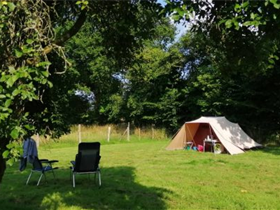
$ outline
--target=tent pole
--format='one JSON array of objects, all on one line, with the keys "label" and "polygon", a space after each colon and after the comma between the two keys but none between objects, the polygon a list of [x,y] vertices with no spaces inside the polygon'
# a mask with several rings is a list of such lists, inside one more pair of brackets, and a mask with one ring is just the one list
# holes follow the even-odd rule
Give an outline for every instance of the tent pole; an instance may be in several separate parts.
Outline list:
[{"label": "tent pole", "polygon": [[209,127],[209,131],[211,140],[213,140],[212,130],[210,124],[211,123],[208,123]]}]

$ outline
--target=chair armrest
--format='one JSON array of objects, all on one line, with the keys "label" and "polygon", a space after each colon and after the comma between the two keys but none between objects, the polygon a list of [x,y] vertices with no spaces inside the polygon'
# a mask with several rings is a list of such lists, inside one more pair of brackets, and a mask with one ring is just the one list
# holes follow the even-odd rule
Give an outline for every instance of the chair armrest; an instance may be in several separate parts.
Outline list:
[{"label": "chair armrest", "polygon": [[44,159],[40,159],[40,162],[45,163],[55,163],[60,161],[57,160],[52,160]]},{"label": "chair armrest", "polygon": [[50,160],[46,159],[39,159],[40,162],[45,163],[43,162],[48,162]]},{"label": "chair armrest", "polygon": [[[52,167],[52,164],[58,162],[58,160],[51,160],[45,159],[41,159],[40,162],[45,165],[50,165],[48,166]],[[52,169],[58,169],[56,168],[58,167],[54,168]]]},{"label": "chair armrest", "polygon": [[48,161],[48,163],[55,163],[60,161],[57,160],[52,160]]}]

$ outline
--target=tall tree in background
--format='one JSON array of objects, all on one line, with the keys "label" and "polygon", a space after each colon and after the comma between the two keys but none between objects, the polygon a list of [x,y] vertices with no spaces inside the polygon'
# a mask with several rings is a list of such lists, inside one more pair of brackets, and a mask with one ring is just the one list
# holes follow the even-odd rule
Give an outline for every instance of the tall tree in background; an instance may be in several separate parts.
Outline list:
[{"label": "tall tree in background", "polygon": [[180,118],[179,111],[182,98],[182,94],[180,91],[180,87],[182,87],[181,76],[184,69],[184,63],[181,54],[177,45],[172,45],[175,37],[175,28],[167,20],[163,20],[164,22],[158,26],[156,32],[157,36],[153,39],[145,42],[145,47],[141,53],[137,54],[135,63],[127,70],[125,77],[127,82],[125,92],[125,98],[127,110],[127,118],[139,125],[148,123],[151,124],[157,124],[157,126],[163,126],[167,128],[173,128],[177,126],[178,118]]},{"label": "tall tree in background", "polygon": [[[155,35],[154,26],[160,21],[159,9],[159,5],[149,8],[145,6],[146,2],[144,4],[137,4],[131,15],[129,10],[124,10],[133,17],[125,18],[119,17],[114,14],[110,26],[110,33],[112,33],[110,40],[105,38],[109,35],[92,24],[92,18],[88,19],[84,26],[76,36],[66,44],[67,54],[73,63],[72,67],[77,73],[77,80],[80,82],[76,88],[84,91],[92,96],[91,112],[87,114],[89,122],[99,123],[118,122],[124,117],[120,104],[123,104],[122,99],[122,95],[124,83],[123,75],[134,59],[136,53],[142,51],[141,43]],[[133,24],[124,31],[124,26],[128,26],[128,24],[134,18]],[[128,48],[126,46],[129,42],[135,43]],[[127,50],[120,50],[124,48]]]},{"label": "tall tree in background", "polygon": [[[77,72],[79,80],[79,88],[93,95],[92,111],[88,114],[89,122],[100,123],[116,123],[124,121],[129,122],[133,122],[138,125],[142,125],[155,123],[159,126],[172,127],[176,127],[180,102],[183,98],[179,89],[182,84],[181,76],[184,69],[184,63],[178,46],[173,45],[175,34],[175,26],[171,24],[167,18],[154,17],[155,14],[149,13],[150,17],[156,19],[157,26],[149,36],[142,37],[144,45],[134,52],[133,59],[120,66],[117,58],[113,56],[107,55],[107,48],[102,46],[103,38],[101,33],[91,26],[89,22],[85,24],[81,31],[67,44],[67,53],[73,61],[73,69]],[[95,34],[86,39],[89,34]],[[135,33],[134,28],[131,32]],[[140,7],[140,14],[142,8]]]},{"label": "tall tree in background", "polygon": [[[74,90],[79,91],[76,93],[80,98],[87,96],[90,107],[83,112],[88,116],[83,121],[84,124],[86,120],[89,123],[104,122],[102,111],[102,107],[103,103],[106,104],[110,95],[117,91],[120,91],[120,82],[114,75],[118,74],[121,68],[120,61],[110,53],[107,52],[107,47],[102,44],[104,38],[98,30],[87,21],[79,33],[68,42],[66,46],[67,53],[72,64],[71,69],[75,75],[74,74],[75,83]],[[128,62],[128,57],[122,57],[121,60]]]}]

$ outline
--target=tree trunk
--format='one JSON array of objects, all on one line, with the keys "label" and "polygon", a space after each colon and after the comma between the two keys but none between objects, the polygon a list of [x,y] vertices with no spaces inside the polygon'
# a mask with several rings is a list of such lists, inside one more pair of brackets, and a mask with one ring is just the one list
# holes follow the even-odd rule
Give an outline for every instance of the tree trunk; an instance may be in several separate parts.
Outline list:
[{"label": "tree trunk", "polygon": [[1,153],[0,158],[0,184],[2,181],[2,179],[4,175],[4,173],[6,169],[6,162],[3,157]]},{"label": "tree trunk", "polygon": [[3,157],[2,155],[5,150],[6,150],[6,145],[10,142],[6,139],[2,139],[1,141],[0,139],[0,184],[2,181],[2,179],[4,175],[6,168],[6,161]]}]

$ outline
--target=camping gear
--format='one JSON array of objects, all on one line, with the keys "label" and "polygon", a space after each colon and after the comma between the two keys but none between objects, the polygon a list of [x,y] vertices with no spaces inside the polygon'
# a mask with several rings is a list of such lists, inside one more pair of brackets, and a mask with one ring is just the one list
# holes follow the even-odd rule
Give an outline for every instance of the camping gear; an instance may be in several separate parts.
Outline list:
[{"label": "camping gear", "polygon": [[36,156],[37,157],[38,157],[38,153],[36,144],[35,140],[29,137],[25,141],[24,139],[23,146],[23,155],[20,159],[20,165],[19,170],[21,171],[25,170],[27,163],[28,162],[32,164]]},{"label": "camping gear", "polygon": [[[233,123],[228,120],[224,117],[201,117],[196,120],[187,122],[186,122],[181,128],[175,135],[170,143],[167,147],[168,150],[183,149],[186,143],[192,141],[194,146],[203,145],[205,151],[211,151],[211,150],[215,152],[215,148],[212,148],[217,144],[221,144],[222,152],[228,152],[230,155],[244,153],[244,150],[249,149],[256,147],[262,147],[262,145],[256,142],[245,133],[237,123]],[[208,144],[208,142],[216,143],[212,144]]]},{"label": "camping gear", "polygon": [[203,152],[204,148],[202,145],[198,145],[198,150],[199,152]]}]

